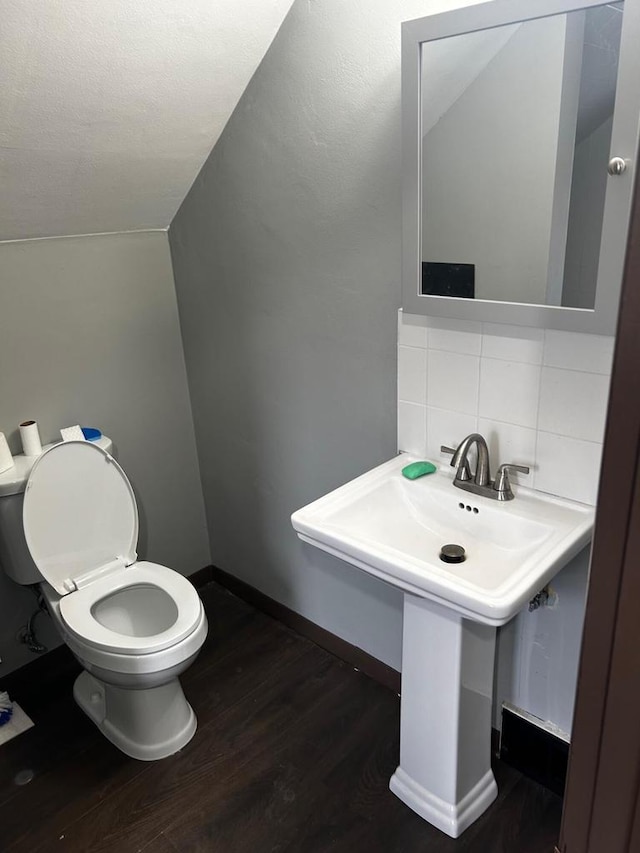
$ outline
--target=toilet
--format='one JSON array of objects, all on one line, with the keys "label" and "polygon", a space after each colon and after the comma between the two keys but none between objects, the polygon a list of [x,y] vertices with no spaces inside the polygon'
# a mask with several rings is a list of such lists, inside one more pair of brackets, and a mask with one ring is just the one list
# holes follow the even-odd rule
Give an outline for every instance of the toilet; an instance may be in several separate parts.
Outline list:
[{"label": "toilet", "polygon": [[0,563],[8,575],[21,584],[40,583],[47,607],[63,638],[84,669],[74,684],[74,699],[108,739],[124,753],[139,760],[155,760],[169,756],[185,746],[196,732],[196,717],[183,692],[178,676],[194,661],[207,635],[207,620],[198,594],[186,578],[165,566],[137,559],[138,515],[134,494],[127,476],[110,452],[112,442],[104,437],[97,442],[70,441],[52,445],[36,458],[16,457],[16,469],[0,475]]}]

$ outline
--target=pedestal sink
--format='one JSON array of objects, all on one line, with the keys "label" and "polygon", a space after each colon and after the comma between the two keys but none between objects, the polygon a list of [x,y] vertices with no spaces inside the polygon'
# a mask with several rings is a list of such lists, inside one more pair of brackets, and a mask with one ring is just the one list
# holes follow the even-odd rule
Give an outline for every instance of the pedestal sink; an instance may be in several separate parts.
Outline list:
[{"label": "pedestal sink", "polygon": [[[501,503],[454,488],[450,466],[415,480],[407,480],[400,471],[415,458],[403,453],[292,514],[292,524],[301,539],[348,562],[404,591],[400,763],[390,781],[391,790],[417,813],[450,836],[457,837],[495,800],[497,789],[490,764],[491,708],[496,627],[507,623],[591,538],[594,508],[516,486],[514,501]],[[450,564],[440,559],[442,545],[456,544],[465,548],[465,562]]]}]

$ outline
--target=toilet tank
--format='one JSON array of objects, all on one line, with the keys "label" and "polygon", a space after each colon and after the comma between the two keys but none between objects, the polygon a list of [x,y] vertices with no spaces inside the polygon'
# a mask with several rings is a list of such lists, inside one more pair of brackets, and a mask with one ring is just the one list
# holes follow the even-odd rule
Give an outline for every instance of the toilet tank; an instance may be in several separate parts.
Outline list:
[{"label": "toilet tank", "polygon": [[[24,492],[32,467],[38,457],[26,457],[21,454],[14,457],[14,467],[0,474],[0,567],[14,582],[24,585],[42,582],[42,576],[31,558],[25,539],[22,518]],[[105,435],[94,442],[110,454],[113,449],[112,441]],[[54,445],[45,445],[43,451]]]}]

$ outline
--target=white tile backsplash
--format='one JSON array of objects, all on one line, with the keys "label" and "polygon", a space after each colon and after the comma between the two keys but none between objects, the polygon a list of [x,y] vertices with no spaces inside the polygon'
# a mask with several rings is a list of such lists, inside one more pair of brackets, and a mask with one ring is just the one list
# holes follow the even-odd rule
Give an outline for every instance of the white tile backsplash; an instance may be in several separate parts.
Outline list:
[{"label": "white tile backsplash", "polygon": [[401,309],[398,313],[398,341],[399,345],[423,348],[427,348],[427,324],[428,318],[416,315],[404,315]]},{"label": "white tile backsplash", "polygon": [[593,374],[544,366],[542,370],[538,428],[543,431],[596,442],[602,442],[604,430],[609,381],[609,377],[601,374]]},{"label": "white tile backsplash", "polygon": [[497,324],[484,324],[482,342],[482,356],[516,362],[522,362],[534,364],[542,364],[544,341],[544,330],[532,328]]},{"label": "white tile backsplash", "polygon": [[472,355],[480,355],[482,342],[482,326],[480,322],[452,320],[442,318],[436,318],[428,317],[428,344],[429,348],[458,353],[464,353]]},{"label": "white tile backsplash", "polygon": [[426,438],[427,422],[427,410],[426,406],[408,402],[399,401],[398,406],[398,450],[409,452],[419,455],[428,455]]},{"label": "white tile backsplash", "polygon": [[534,429],[537,422],[540,375],[541,368],[537,365],[499,360],[491,358],[482,358],[480,377],[479,416]]},{"label": "white tile backsplash", "polygon": [[434,461],[446,461],[439,451],[441,444],[454,444],[476,429],[487,438],[494,470],[499,462],[521,463],[532,467],[531,476],[517,475],[520,482],[539,490],[589,503],[595,504],[614,338],[525,328],[496,324],[479,324],[399,314],[399,448],[423,454]]},{"label": "white tile backsplash", "polygon": [[545,334],[544,355],[544,365],[601,374],[609,375],[611,371],[614,343],[613,337],[546,330]]},{"label": "white tile backsplash", "polygon": [[477,415],[480,357],[471,355],[429,349],[427,369],[428,401],[429,405],[455,412]]},{"label": "white tile backsplash", "polygon": [[597,495],[602,446],[601,444],[544,432],[538,432],[536,453],[537,467],[535,486],[538,490],[590,504],[595,504]]},{"label": "white tile backsplash", "polygon": [[426,386],[427,368],[427,355],[426,350],[412,347],[400,346],[398,352],[398,394],[401,401],[426,404],[427,392]]},{"label": "white tile backsplash", "polygon": [[477,419],[475,415],[471,415],[449,411],[428,406],[426,410],[427,414],[427,456],[432,462],[451,460],[449,455],[441,453],[440,449],[443,444],[455,448],[465,436],[477,430]]}]

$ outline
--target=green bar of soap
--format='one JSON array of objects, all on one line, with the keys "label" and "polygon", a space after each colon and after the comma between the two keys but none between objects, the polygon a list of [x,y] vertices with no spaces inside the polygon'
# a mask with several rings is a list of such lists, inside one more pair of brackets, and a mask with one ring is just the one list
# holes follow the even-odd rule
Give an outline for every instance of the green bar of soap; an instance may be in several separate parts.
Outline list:
[{"label": "green bar of soap", "polygon": [[422,476],[436,472],[436,466],[430,462],[426,461],[417,461],[419,462],[414,462],[406,466],[402,469],[402,475],[409,479],[413,480]]}]

